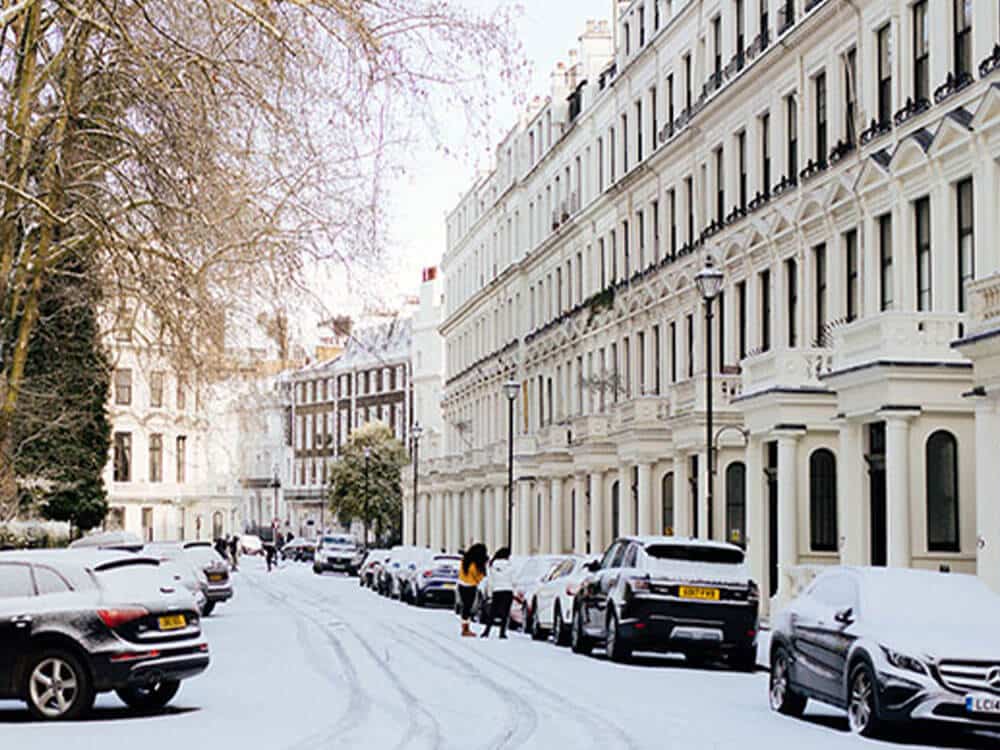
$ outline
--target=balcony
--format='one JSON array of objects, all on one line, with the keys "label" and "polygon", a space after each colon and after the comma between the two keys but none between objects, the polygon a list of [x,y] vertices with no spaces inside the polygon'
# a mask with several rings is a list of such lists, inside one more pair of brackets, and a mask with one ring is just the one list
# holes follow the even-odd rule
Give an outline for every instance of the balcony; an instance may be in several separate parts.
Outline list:
[{"label": "balcony", "polygon": [[819,375],[829,370],[832,360],[832,351],[824,348],[802,348],[798,349],[776,349],[747,357],[742,363],[742,386],[744,395],[776,389],[822,388]]},{"label": "balcony", "polygon": [[572,435],[574,444],[606,440],[609,432],[609,417],[600,413],[576,417],[572,422]]},{"label": "balcony", "polygon": [[664,403],[669,401],[663,396],[646,395],[620,402],[613,409],[613,427],[619,429],[624,429],[629,427],[648,426],[655,426],[659,422]]},{"label": "balcony", "polygon": [[[658,399],[659,419],[678,417],[692,412],[706,410],[707,378],[703,372],[693,377],[669,386],[668,398]],[[741,376],[716,374],[713,378],[713,408],[723,410],[742,393]]]},{"label": "balcony", "polygon": [[970,314],[968,335],[973,336],[987,332],[1000,329],[1000,272],[968,284],[967,292],[970,305]]},{"label": "balcony", "polygon": [[836,372],[876,362],[899,363],[928,363],[964,361],[963,357],[951,348],[951,342],[960,337],[964,316],[953,313],[884,312],[833,330],[833,353],[831,369]]},{"label": "balcony", "polygon": [[536,448],[538,452],[556,452],[566,450],[569,446],[569,442],[571,430],[568,422],[561,422],[550,424],[538,430],[536,434]]}]

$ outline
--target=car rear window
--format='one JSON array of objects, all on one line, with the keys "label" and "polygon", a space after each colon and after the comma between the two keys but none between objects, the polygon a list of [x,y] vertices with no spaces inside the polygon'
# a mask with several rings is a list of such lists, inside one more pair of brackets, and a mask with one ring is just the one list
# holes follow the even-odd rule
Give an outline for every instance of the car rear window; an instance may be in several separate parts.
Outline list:
[{"label": "car rear window", "polygon": [[355,542],[352,537],[342,536],[327,536],[322,538],[322,544],[330,546],[337,545],[349,545],[353,546]]},{"label": "car rear window", "polygon": [[117,597],[128,600],[145,600],[156,594],[164,586],[178,587],[168,574],[168,570],[163,566],[153,564],[149,562],[138,562],[133,564],[113,566],[96,572],[101,589]]},{"label": "car rear window", "polygon": [[662,560],[677,560],[704,563],[727,564],[742,564],[744,560],[744,554],[741,549],[695,545],[671,544],[653,544],[645,548],[646,553],[652,558]]},{"label": "car rear window", "polygon": [[17,564],[0,564],[0,599],[26,597],[33,596],[35,592],[32,581],[30,569],[27,565]]},{"label": "car rear window", "polygon": [[186,550],[187,557],[200,566],[206,566],[213,563],[223,562],[223,559],[215,549],[208,547],[193,547]]}]

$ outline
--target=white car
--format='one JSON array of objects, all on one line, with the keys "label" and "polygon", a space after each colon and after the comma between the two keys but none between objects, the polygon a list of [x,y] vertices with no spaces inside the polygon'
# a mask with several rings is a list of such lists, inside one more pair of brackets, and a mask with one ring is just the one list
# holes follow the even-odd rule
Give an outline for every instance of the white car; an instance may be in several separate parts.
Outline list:
[{"label": "white car", "polygon": [[570,640],[574,596],[582,580],[588,573],[586,565],[595,559],[581,556],[574,556],[563,561],[552,569],[535,592],[531,608],[534,615],[531,620],[532,626],[531,635],[536,640],[542,640],[551,634],[555,645],[568,647]]},{"label": "white car", "polygon": [[532,632],[533,604],[533,598],[536,591],[543,581],[558,564],[571,556],[565,555],[555,555],[550,554],[532,556],[524,559],[522,563],[514,568],[513,579],[514,584],[513,595],[513,601],[510,617],[510,628],[520,628],[526,633]]}]

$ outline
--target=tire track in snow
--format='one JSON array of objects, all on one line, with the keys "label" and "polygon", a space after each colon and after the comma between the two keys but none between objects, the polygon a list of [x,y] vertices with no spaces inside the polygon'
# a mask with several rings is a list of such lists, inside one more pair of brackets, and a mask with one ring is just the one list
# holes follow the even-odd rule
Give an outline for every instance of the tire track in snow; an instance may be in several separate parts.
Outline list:
[{"label": "tire track in snow", "polygon": [[[591,711],[569,699],[563,694],[528,676],[500,660],[478,651],[476,656],[510,674],[529,686],[538,694],[543,697],[561,714],[569,714],[574,720],[595,730],[595,735],[601,737],[619,747],[629,750],[641,750],[634,741],[622,728],[610,720],[599,718]],[[446,638],[433,631],[430,635],[439,642],[447,643]],[[610,745],[602,744],[606,748]]]},{"label": "tire track in snow", "polygon": [[[487,746],[491,750],[500,750],[524,746],[536,731],[539,719],[536,709],[518,694],[487,675],[470,660],[461,655],[450,646],[443,646],[440,641],[407,625],[399,625],[398,628],[408,633],[411,637],[429,644],[439,651],[448,655],[451,659],[462,667],[464,672],[479,684],[485,685],[500,697],[510,718],[507,727],[491,740]],[[424,655],[420,649],[414,649],[414,653]]]}]

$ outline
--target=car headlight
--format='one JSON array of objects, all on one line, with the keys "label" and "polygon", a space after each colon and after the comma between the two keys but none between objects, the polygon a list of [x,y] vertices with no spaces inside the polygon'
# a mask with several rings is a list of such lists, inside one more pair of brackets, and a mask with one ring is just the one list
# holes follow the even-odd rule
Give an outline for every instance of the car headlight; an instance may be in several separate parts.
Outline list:
[{"label": "car headlight", "polygon": [[927,674],[927,669],[921,660],[911,656],[895,651],[882,645],[882,650],[888,662],[896,668],[914,672],[920,674]]}]

